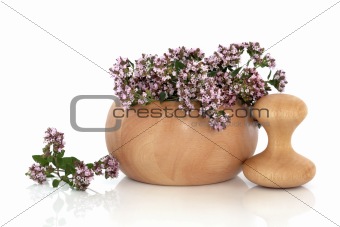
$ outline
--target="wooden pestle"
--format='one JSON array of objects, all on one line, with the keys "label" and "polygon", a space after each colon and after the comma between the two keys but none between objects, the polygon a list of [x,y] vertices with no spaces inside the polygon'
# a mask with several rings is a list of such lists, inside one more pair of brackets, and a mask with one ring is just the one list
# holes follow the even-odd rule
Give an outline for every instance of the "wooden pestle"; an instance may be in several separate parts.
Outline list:
[{"label": "wooden pestle", "polygon": [[300,186],[310,181],[314,176],[316,171],[315,166],[311,161],[295,152],[291,144],[291,138],[293,133],[296,128],[303,120],[307,114],[307,108],[305,103],[300,99],[292,95],[284,94],[273,94],[261,98],[255,105],[252,113],[254,117],[266,130],[268,137],[268,144],[266,149],[262,152],[246,160],[243,166],[243,172],[247,179],[254,183],[265,187],[278,188],[288,188]]}]

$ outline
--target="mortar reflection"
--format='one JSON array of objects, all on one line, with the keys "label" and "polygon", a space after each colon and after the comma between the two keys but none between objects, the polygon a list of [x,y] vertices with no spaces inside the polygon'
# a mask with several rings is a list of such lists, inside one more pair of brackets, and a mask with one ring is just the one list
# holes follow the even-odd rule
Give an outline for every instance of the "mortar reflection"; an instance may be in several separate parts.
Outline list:
[{"label": "mortar reflection", "polygon": [[119,183],[115,189],[118,193],[120,202],[112,217],[117,221],[125,226],[138,226],[142,225],[155,226],[216,226],[222,223],[233,226],[250,226],[251,220],[251,216],[244,212],[242,205],[242,198],[249,187],[238,177],[222,183],[210,185],[198,186],[158,186],[141,183],[125,178]]}]

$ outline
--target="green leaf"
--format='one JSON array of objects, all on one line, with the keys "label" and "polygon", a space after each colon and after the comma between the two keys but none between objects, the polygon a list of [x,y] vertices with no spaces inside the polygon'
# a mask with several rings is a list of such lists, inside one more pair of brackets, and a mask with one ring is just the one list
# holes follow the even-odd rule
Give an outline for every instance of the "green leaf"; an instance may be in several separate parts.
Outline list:
[{"label": "green leaf", "polygon": [[52,156],[48,156],[46,160],[49,162],[52,162],[53,164],[54,157]]},{"label": "green leaf", "polygon": [[60,182],[60,180],[55,179],[54,181],[53,179],[52,185],[54,188],[58,187],[58,186]]},{"label": "green leaf", "polygon": [[[233,71],[233,67],[229,65],[228,64],[227,69],[232,72]],[[225,70],[224,72],[226,72]]]},{"label": "green leaf", "polygon": [[67,176],[75,173],[75,163],[80,161],[77,158],[73,157],[66,157],[58,159],[58,165],[61,169],[65,170],[65,175]]},{"label": "green leaf", "polygon": [[41,155],[33,155],[32,157],[34,161],[38,163],[42,166],[47,166],[49,163],[50,162],[46,159],[48,158],[46,158]]},{"label": "green leaf", "polygon": [[85,165],[90,169],[92,169],[94,165],[92,164],[94,163],[89,163]]},{"label": "green leaf", "polygon": [[176,70],[184,69],[185,68],[185,64],[178,60],[175,60],[174,65],[174,66]]},{"label": "green leaf", "polygon": [[57,153],[56,157],[61,158],[64,156],[65,150],[62,150],[58,153]]},{"label": "green leaf", "polygon": [[161,102],[162,102],[166,99],[167,95],[167,93],[165,92],[161,92],[159,97],[160,101]]},{"label": "green leaf", "polygon": [[277,80],[269,80],[268,83],[275,87],[278,91],[279,88],[279,81]]},{"label": "green leaf", "polygon": [[263,68],[263,67],[267,67],[268,66],[268,62],[264,60],[258,65]]},{"label": "green leaf", "polygon": [[77,162],[81,162],[80,161],[78,158],[74,157],[64,157],[63,160],[63,162],[69,164],[73,165]]},{"label": "green leaf", "polygon": [[272,73],[272,70],[270,70],[270,72],[268,76],[267,75],[267,79],[268,81]]},{"label": "green leaf", "polygon": [[66,176],[61,176],[61,180],[68,184],[72,187],[72,183],[68,177]]},{"label": "green leaf", "polygon": [[56,177],[50,173],[47,173],[46,176],[47,178],[51,178]]},{"label": "green leaf", "polygon": [[234,77],[239,73],[242,68],[243,67],[240,67],[231,72],[231,76]]},{"label": "green leaf", "polygon": [[266,92],[267,91],[271,91],[271,86],[270,88],[267,84],[265,87]]},{"label": "green leaf", "polygon": [[60,164],[60,167],[68,165],[74,166],[76,162],[80,162],[79,161],[77,158],[73,157],[65,157],[60,160],[62,160]]},{"label": "green leaf", "polygon": [[217,72],[215,71],[212,71],[208,72],[207,76],[208,74],[208,77],[212,77],[216,76]]},{"label": "green leaf", "polygon": [[128,58],[128,61],[131,65],[134,70],[134,63],[132,63]]},{"label": "green leaf", "polygon": [[71,174],[75,174],[76,171],[74,166],[70,166],[72,165],[67,164],[65,168],[65,176],[67,176]]},{"label": "green leaf", "polygon": [[150,90],[146,90],[145,93],[146,91],[147,97],[151,97],[151,95],[152,95]]},{"label": "green leaf", "polygon": [[223,110],[221,110],[216,113],[219,115],[225,116],[225,111]]},{"label": "green leaf", "polygon": [[69,180],[67,176],[61,176],[61,180],[65,182],[69,182]]}]

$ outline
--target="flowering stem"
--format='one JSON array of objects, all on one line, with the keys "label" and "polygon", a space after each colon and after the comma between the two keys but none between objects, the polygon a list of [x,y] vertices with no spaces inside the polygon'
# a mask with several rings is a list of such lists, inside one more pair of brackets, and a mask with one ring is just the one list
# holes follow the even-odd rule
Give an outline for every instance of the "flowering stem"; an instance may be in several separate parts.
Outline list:
[{"label": "flowering stem", "polygon": [[61,177],[59,171],[60,170],[57,170],[52,173],[55,173],[60,179]]},{"label": "flowering stem", "polygon": [[54,157],[55,164],[56,168],[56,174],[57,174],[60,179],[61,177],[59,171],[59,167],[58,162],[56,157]]},{"label": "flowering stem", "polygon": [[[26,174],[29,178],[41,184],[47,180],[47,177],[53,179],[52,184],[53,187],[58,187],[61,181],[65,182],[72,188],[79,190],[86,190],[93,178],[94,174],[99,175],[103,175],[103,171],[105,171],[105,178],[115,178],[118,176],[119,164],[115,158],[109,155],[102,158],[101,161],[86,164],[75,157],[64,157],[65,150],[62,149],[65,143],[63,140],[65,135],[54,128],[47,128],[44,139],[47,144],[43,149],[43,154],[33,155],[32,157],[35,162],[28,170]],[[49,150],[50,147],[58,148]]]}]

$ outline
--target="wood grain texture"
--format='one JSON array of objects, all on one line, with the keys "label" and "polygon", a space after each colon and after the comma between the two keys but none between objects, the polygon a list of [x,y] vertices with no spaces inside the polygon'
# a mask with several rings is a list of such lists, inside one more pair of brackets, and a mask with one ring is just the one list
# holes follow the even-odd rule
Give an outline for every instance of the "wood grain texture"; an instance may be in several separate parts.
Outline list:
[{"label": "wood grain texture", "polygon": [[[165,185],[201,185],[215,183],[225,181],[234,177],[240,172],[242,163],[254,153],[257,143],[258,129],[251,117],[240,118],[232,117],[232,124],[228,126],[226,130],[219,132],[211,129],[208,123],[208,119],[184,117],[178,119],[174,117],[170,118],[164,118],[164,110],[162,118],[153,118],[149,117],[143,118],[138,117],[134,112],[130,110],[129,116],[122,119],[122,126],[118,131],[112,132],[106,132],[106,142],[109,153],[116,157],[119,160],[121,169],[128,177],[138,181],[152,184]],[[150,111],[153,108],[166,108],[175,110],[179,103],[172,101],[168,101],[161,103],[157,102],[144,106],[133,106],[133,110],[144,108]],[[106,127],[112,127],[116,120],[113,116],[112,112],[116,107],[112,105],[107,117]],[[178,117],[181,111],[178,111]],[[198,108],[197,103],[194,105]],[[242,107],[238,106],[233,109]]]},{"label": "wood grain texture", "polygon": [[268,147],[261,153],[256,155],[245,162],[243,166],[244,175],[252,182],[262,186],[276,188],[285,188],[296,187],[304,184],[311,180],[314,176],[316,171],[315,166],[311,161],[295,152],[291,144],[291,138],[293,133],[296,128],[303,120],[307,114],[307,108],[304,102],[300,99],[294,96],[286,94],[273,94],[261,98],[254,106],[255,109],[261,109],[265,108],[269,110],[269,117],[263,112],[253,111],[253,115],[264,127],[268,135]]}]

